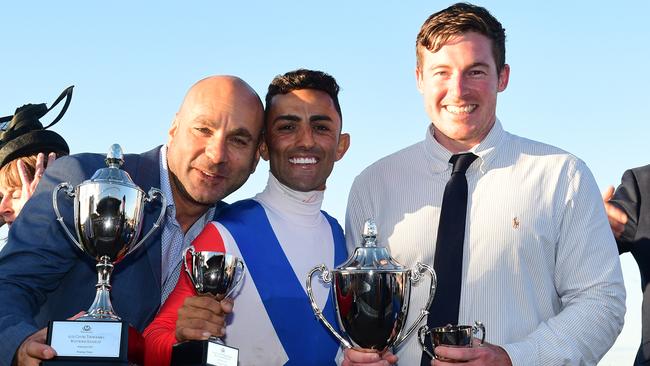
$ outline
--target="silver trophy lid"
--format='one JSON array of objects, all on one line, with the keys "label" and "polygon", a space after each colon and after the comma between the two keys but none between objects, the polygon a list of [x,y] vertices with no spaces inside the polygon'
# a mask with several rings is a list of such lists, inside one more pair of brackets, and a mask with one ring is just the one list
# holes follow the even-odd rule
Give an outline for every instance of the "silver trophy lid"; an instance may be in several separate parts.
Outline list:
[{"label": "silver trophy lid", "polygon": [[359,270],[366,271],[370,270],[389,271],[405,271],[404,267],[391,257],[387,248],[383,247],[378,247],[376,242],[377,234],[377,227],[373,219],[368,219],[364,224],[362,236],[363,242],[360,246],[356,248],[353,254],[349,257],[347,261],[340,265],[336,270]]},{"label": "silver trophy lid", "polygon": [[83,183],[99,182],[103,182],[124,185],[122,186],[132,187],[141,190],[138,186],[134,184],[128,173],[120,168],[122,167],[124,161],[122,149],[119,144],[114,144],[110,146],[105,161],[108,167],[104,168],[98,169],[89,181]]}]

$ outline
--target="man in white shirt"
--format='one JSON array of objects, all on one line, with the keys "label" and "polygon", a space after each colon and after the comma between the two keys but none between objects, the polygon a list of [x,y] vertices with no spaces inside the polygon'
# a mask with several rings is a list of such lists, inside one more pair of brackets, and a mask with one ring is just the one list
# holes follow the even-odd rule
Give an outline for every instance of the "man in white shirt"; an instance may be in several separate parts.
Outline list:
[{"label": "man in white shirt", "polygon": [[[405,266],[412,266],[418,261],[434,265],[437,247],[444,248],[448,241],[437,241],[441,212],[450,208],[442,208],[443,194],[452,172],[452,154],[469,152],[475,155],[466,172],[467,208],[458,264],[459,276],[456,314],[458,325],[482,321],[486,328],[486,343],[483,347],[464,348],[436,347],[435,354],[452,360],[480,365],[595,365],[614,342],[622,327],[625,310],[625,294],[615,241],[609,228],[596,183],[585,163],[560,149],[513,135],[505,131],[496,116],[497,94],[507,88],[510,69],[505,62],[505,33],[500,23],[483,7],[459,3],[432,15],[423,24],[417,39],[417,86],[424,98],[425,109],[431,121],[423,141],[381,159],[363,171],[356,179],[350,191],[346,221],[347,244],[350,251],[357,243],[356,235],[367,218],[374,218],[377,224],[379,245],[387,246],[395,258]],[[434,363],[423,353],[416,337],[411,337],[396,350],[400,366]],[[385,364],[396,360],[374,354],[347,352],[344,366],[356,363]],[[414,286],[411,295],[411,309],[422,308],[429,292],[422,286]],[[439,294],[430,311],[431,317],[450,306],[453,299]],[[439,286],[448,279],[446,273],[438,272]],[[412,322],[418,314],[411,310],[406,323]],[[435,365],[447,365],[442,360],[436,359]]]}]

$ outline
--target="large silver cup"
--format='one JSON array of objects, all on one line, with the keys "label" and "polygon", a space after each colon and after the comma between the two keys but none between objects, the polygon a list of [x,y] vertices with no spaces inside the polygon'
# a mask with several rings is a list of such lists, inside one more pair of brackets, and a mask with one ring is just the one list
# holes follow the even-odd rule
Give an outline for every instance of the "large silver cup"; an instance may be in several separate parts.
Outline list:
[{"label": "large silver cup", "polygon": [[[309,272],[306,285],[312,308],[317,316],[345,348],[368,349],[383,352],[390,348],[396,348],[411,335],[418,325],[428,314],[428,310],[434,297],[437,282],[435,273],[432,267],[418,262],[415,269],[405,269],[391,257],[386,248],[376,246],[377,227],[371,219],[364,224],[363,236],[364,242],[346,262],[331,271],[324,265],[317,266]],[[325,283],[333,283],[332,287],[336,312],[341,331],[347,334],[347,339],[336,332],[332,325],[328,322],[315,302],[312,291],[311,281],[314,274],[321,272],[319,277]],[[411,285],[418,283],[423,274],[429,274],[431,281],[428,301],[415,322],[404,332],[409,307]]]},{"label": "large silver cup", "polygon": [[[67,182],[59,184],[54,191],[52,197],[55,214],[65,233],[75,245],[98,262],[96,266],[98,277],[96,296],[86,315],[77,320],[84,321],[121,321],[120,317],[115,314],[110,299],[110,277],[115,263],[123,259],[125,255],[136,250],[161,225],[167,202],[159,189],[151,188],[147,195],[132,181],[128,173],[120,168],[123,163],[122,149],[117,143],[110,147],[106,160],[107,167],[97,170],[91,179],[73,187]],[[144,203],[152,202],[156,197],[161,201],[161,211],[154,225],[141,240],[137,242],[142,227]],[[76,237],[71,233],[59,211],[58,204],[58,193],[62,190],[74,201],[74,223]]]},{"label": "large silver cup", "polygon": [[[184,268],[198,294],[203,295],[210,295],[219,300],[229,297],[234,291],[243,278],[245,273],[245,267],[243,261],[239,258],[227,253],[208,251],[197,251],[194,246],[190,246],[183,252],[183,258]],[[210,341],[219,343],[223,343],[218,337],[210,337]]]}]

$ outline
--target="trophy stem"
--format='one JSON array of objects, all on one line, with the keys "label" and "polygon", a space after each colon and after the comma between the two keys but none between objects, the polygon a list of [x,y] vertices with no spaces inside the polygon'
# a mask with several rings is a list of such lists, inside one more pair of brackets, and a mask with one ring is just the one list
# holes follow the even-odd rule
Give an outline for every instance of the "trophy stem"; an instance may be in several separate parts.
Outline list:
[{"label": "trophy stem", "polygon": [[96,286],[97,289],[95,298],[86,315],[76,320],[85,321],[121,321],[121,318],[116,315],[113,309],[110,299],[110,276],[114,267],[108,256],[102,256],[96,266],[98,274],[98,282]]}]

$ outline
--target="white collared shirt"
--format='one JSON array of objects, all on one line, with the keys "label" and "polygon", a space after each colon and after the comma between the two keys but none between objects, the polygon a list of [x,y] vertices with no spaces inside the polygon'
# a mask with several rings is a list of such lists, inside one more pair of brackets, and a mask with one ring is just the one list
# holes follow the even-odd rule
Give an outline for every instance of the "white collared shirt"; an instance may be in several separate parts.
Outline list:
[{"label": "white collared shirt", "polygon": [[[506,133],[498,119],[487,137],[471,151],[480,157],[467,169],[468,204],[463,261],[459,324],[473,324],[476,319],[486,325],[487,342],[502,346],[508,353],[514,365],[540,365],[595,364],[612,345],[622,328],[625,309],[625,293],[617,249],[605,214],[597,185],[586,164],[574,156],[554,147]],[[433,265],[440,209],[445,186],[451,175],[450,153],[433,138],[433,128],[428,128],[425,140],[386,157],[368,167],[354,181],[349,197],[346,221],[346,236],[349,253],[355,246],[364,221],[370,217],[376,219],[379,245],[387,246],[400,264],[413,268],[417,261]],[[416,336],[412,336],[398,350],[399,366],[419,365],[422,351]],[[428,278],[412,289],[407,327],[413,322],[428,298]]]}]

